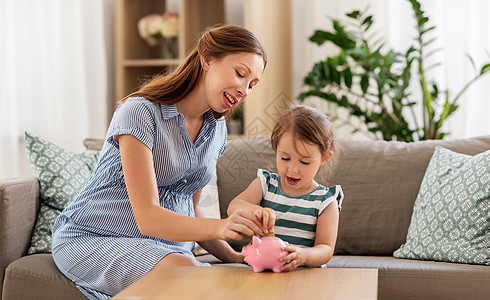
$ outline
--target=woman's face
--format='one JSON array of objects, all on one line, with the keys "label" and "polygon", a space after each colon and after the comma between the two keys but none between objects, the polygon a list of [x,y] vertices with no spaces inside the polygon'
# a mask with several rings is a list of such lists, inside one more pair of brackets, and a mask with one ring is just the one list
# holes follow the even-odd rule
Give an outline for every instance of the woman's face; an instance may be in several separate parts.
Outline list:
[{"label": "woman's face", "polygon": [[208,61],[201,60],[205,74],[204,80],[205,98],[210,108],[217,112],[222,113],[244,101],[253,88],[259,81],[264,68],[264,63],[261,55],[247,52],[230,54],[219,60],[211,59]]}]

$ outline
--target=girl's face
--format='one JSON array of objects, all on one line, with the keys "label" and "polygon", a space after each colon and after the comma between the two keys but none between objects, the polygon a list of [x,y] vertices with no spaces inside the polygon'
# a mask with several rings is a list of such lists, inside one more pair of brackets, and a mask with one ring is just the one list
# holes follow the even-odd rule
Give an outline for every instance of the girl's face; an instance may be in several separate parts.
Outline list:
[{"label": "girl's face", "polygon": [[210,108],[217,112],[222,113],[244,101],[252,89],[259,81],[264,68],[264,63],[261,55],[247,52],[230,54],[219,60],[211,59],[207,62],[201,59],[201,63],[205,72],[205,79],[204,90],[206,101]]},{"label": "girl's face", "polygon": [[289,132],[285,132],[280,139],[277,146],[276,157],[276,163],[280,179],[280,185],[283,192],[291,196],[299,196],[310,192],[316,188],[318,184],[313,180],[321,165],[325,164],[333,154],[330,150],[326,156],[322,156],[319,146],[295,139],[293,135]]}]

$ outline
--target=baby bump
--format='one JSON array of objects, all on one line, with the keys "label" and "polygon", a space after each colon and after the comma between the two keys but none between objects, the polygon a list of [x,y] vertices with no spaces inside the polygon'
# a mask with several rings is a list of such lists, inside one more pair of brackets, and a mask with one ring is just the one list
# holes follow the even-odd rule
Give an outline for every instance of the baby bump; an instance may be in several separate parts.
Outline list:
[{"label": "baby bump", "polygon": [[186,216],[193,217],[195,216],[194,211],[192,196],[192,194],[188,194],[178,193],[174,190],[167,187],[159,187],[160,206],[164,207],[164,208],[180,214]]}]

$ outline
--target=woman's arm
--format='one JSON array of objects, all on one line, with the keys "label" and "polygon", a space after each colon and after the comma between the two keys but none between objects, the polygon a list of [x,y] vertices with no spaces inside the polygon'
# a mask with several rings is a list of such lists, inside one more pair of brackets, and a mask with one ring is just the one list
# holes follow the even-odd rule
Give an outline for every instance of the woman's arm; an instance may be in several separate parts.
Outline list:
[{"label": "woman's arm", "polygon": [[159,199],[152,154],[151,150],[144,144],[132,135],[120,135],[118,139],[125,182],[134,216],[139,229],[143,234],[173,241],[188,241],[222,239],[242,239],[241,233],[248,235],[259,234],[263,232],[260,221],[251,213],[241,210],[224,220],[188,217],[171,211],[159,206]]},{"label": "woman's arm", "polygon": [[262,191],[262,186],[259,178],[255,178],[255,180],[241,193],[231,201],[228,207],[227,211],[228,215],[229,215],[236,211],[240,210],[244,210],[253,214],[262,222],[262,225],[266,232],[266,234],[273,230],[276,218],[275,213],[272,209],[268,208],[264,208],[259,205],[262,199],[263,194]]},{"label": "woman's arm", "polygon": [[[210,240],[208,241],[198,241],[199,245],[213,255],[224,262],[230,262],[239,263],[244,262],[244,257],[239,253],[234,250],[226,241],[222,240]],[[202,190],[200,190],[193,195],[194,205],[194,209],[196,217],[200,217],[204,218],[206,217],[202,209],[198,204],[199,203]]]},{"label": "woman's arm", "polygon": [[331,259],[333,255],[337,237],[339,215],[337,202],[335,200],[324,209],[317,220],[317,225],[315,243],[313,247],[301,247],[293,245],[289,245],[282,250],[287,251],[290,253],[281,259],[281,261],[289,261],[289,263],[284,265],[281,269],[283,271],[290,271],[302,265],[305,265],[313,267],[318,267],[326,263]]}]

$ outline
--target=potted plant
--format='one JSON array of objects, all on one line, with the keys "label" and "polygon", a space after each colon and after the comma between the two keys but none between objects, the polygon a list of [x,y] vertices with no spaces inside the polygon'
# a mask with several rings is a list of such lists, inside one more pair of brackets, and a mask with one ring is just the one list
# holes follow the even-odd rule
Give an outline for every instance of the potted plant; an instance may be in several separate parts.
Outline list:
[{"label": "potted plant", "polygon": [[[370,32],[374,17],[358,10],[345,14],[352,22],[345,25],[336,19],[332,19],[333,31],[316,30],[309,40],[319,45],[328,42],[332,43],[339,49],[338,53],[314,64],[313,68],[304,79],[304,84],[308,88],[297,97],[301,100],[315,96],[347,109],[351,116],[362,121],[360,126],[351,123],[355,131],[367,131],[384,140],[412,141],[430,139],[442,139],[447,133],[442,130],[443,122],[457,110],[459,97],[476,81],[490,71],[490,63],[485,63],[474,76],[454,97],[447,91],[440,91],[436,82],[429,81],[426,71],[433,66],[426,67],[426,58],[435,53],[426,51],[428,45],[434,42],[434,38],[430,39],[430,34],[436,27],[429,25],[429,19],[417,0],[409,0],[416,22],[417,36],[415,43],[402,53],[387,48],[378,40],[372,41],[377,37]],[[418,76],[422,97],[423,121],[416,120],[415,103],[409,90],[413,67]]]},{"label": "potted plant", "polygon": [[227,117],[227,122],[228,134],[231,135],[240,135],[244,133],[243,124],[243,104],[239,104],[239,105],[233,108],[228,118]]}]

